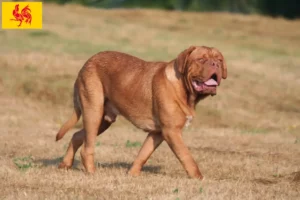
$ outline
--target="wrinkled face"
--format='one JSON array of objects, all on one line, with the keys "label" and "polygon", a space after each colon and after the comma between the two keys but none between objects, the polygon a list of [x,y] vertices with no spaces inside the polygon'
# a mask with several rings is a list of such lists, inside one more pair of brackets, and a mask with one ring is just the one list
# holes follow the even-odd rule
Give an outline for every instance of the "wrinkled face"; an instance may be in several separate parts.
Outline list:
[{"label": "wrinkled face", "polygon": [[183,73],[189,88],[195,92],[195,93],[200,94],[215,95],[217,92],[217,88],[220,84],[222,78],[226,79],[227,75],[227,69],[225,61],[223,55],[216,49],[203,46],[197,47],[192,46],[185,51],[187,55],[182,56],[186,56],[185,61],[181,69],[182,74]]}]

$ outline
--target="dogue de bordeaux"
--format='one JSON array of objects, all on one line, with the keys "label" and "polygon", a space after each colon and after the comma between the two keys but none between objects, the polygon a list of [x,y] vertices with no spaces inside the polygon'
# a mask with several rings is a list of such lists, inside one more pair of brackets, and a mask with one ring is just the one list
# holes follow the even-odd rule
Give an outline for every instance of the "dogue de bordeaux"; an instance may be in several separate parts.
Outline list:
[{"label": "dogue de bordeaux", "polygon": [[209,96],[215,95],[222,78],[227,79],[227,67],[222,53],[216,48],[204,46],[191,46],[179,54],[176,58],[168,62],[149,62],[121,52],[109,51],[100,52],[89,58],[79,72],[74,85],[73,97],[74,111],[71,117],[60,129],[56,136],[56,141],[60,140],[70,128],[74,126],[82,115],[84,128],[73,135],[63,160],[59,165],[59,168],[72,168],[74,156],[79,147],[83,144],[80,154],[84,168],[89,173],[95,173],[94,156],[94,148],[96,136],[107,130],[116,119],[117,115],[122,115],[134,125],[148,134],[135,160],[128,173],[135,176],[140,174],[142,167],[153,152],[165,140],[191,178],[204,179],[198,167],[182,138],[182,128],[195,117],[195,107],[198,102]]}]

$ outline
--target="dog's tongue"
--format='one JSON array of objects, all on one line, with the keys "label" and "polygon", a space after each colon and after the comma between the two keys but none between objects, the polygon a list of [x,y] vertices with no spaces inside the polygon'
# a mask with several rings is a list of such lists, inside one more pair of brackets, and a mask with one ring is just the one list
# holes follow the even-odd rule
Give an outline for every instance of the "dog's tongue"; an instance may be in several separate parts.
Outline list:
[{"label": "dog's tongue", "polygon": [[204,81],[205,85],[210,86],[216,86],[219,84],[213,79],[209,79],[209,80],[205,82]]}]

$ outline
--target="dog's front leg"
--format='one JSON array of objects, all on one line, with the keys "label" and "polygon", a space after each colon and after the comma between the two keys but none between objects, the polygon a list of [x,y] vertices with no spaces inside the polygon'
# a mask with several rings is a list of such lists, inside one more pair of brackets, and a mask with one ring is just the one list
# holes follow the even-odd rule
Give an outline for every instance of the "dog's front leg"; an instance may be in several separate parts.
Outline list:
[{"label": "dog's front leg", "polygon": [[137,176],[139,175],[141,170],[143,166],[154,151],[162,142],[163,140],[162,134],[160,133],[150,132],[144,142],[143,145],[140,150],[137,157],[134,162],[132,166],[128,172],[130,175]]},{"label": "dog's front leg", "polygon": [[177,129],[174,129],[168,128],[163,130],[163,136],[165,140],[166,141],[173,152],[179,160],[190,177],[193,178],[203,179],[203,177],[197,165],[188,149],[184,143],[182,138],[182,134],[181,130]]}]

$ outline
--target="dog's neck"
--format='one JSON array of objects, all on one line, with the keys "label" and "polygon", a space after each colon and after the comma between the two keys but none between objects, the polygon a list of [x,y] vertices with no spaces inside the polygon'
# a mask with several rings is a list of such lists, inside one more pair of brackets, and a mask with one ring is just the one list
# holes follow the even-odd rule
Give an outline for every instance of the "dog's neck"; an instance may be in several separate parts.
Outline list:
[{"label": "dog's neck", "polygon": [[195,93],[189,84],[188,81],[183,74],[180,73],[175,65],[175,60],[172,60],[172,61],[168,63],[165,69],[166,76],[169,82],[170,81],[171,82],[176,94],[180,94],[177,99],[184,103],[183,104],[187,105],[192,115],[194,115],[195,108],[197,103],[201,100],[206,97],[206,95],[204,96],[195,94]]}]

